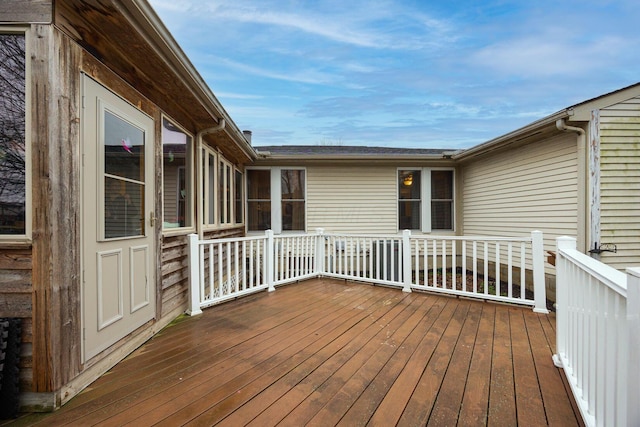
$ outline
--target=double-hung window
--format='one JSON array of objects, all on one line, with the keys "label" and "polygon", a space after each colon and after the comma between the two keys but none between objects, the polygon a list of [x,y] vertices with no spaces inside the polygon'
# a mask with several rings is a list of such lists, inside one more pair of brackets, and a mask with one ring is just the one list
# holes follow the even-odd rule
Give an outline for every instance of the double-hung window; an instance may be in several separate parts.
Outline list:
[{"label": "double-hung window", "polygon": [[203,224],[205,228],[224,227],[239,225],[244,222],[244,215],[241,202],[243,193],[243,173],[234,167],[232,163],[208,146],[203,146],[202,151],[202,202]]},{"label": "double-hung window", "polygon": [[306,227],[306,182],[304,169],[274,167],[270,169],[247,169],[247,225],[249,231],[257,231],[271,229],[276,233],[284,231],[304,231]]},{"label": "double-hung window", "polygon": [[27,93],[28,89],[27,78],[26,32],[0,28],[0,240],[24,239],[30,237],[30,170],[27,117]]},{"label": "double-hung window", "polygon": [[193,137],[164,116],[162,122],[163,171],[163,229],[168,230],[187,228],[192,228],[194,223],[194,203],[192,162],[193,144]]},{"label": "double-hung window", "polygon": [[418,230],[422,232],[441,231],[454,231],[454,174],[452,169],[413,168],[398,170],[398,226],[399,230],[407,229],[412,230]]}]

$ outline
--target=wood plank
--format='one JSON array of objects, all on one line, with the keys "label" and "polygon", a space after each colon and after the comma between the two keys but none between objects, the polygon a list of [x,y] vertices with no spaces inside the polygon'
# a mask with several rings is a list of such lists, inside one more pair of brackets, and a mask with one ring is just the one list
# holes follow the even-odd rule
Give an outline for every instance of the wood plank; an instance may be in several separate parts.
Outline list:
[{"label": "wood plank", "polygon": [[[314,350],[327,344],[336,338],[336,334],[342,333],[345,327],[351,327],[340,319],[350,308],[344,307],[333,316],[323,315],[321,319],[317,317],[311,319],[295,334],[277,338],[278,343],[272,343],[269,349],[265,350],[259,359],[254,355],[251,369],[240,373],[235,377],[226,375],[220,386],[209,393],[200,396],[174,414],[162,420],[158,425],[173,425],[177,422],[181,423],[194,417],[209,409],[214,405],[235,392],[242,395],[254,376],[260,376],[266,372],[270,372],[267,381],[285,374],[303,360],[306,352],[314,353]],[[374,304],[366,309],[355,313],[363,332],[372,323],[389,310],[379,302],[374,300]],[[389,295],[394,307],[402,296]],[[208,419],[201,422],[206,425],[212,420]],[[249,395],[254,388],[248,387]]]},{"label": "wood plank", "polygon": [[428,332],[418,346],[405,367],[398,377],[370,420],[369,424],[381,426],[396,425],[400,418],[417,385],[425,366],[432,356],[457,307],[456,301],[445,298],[437,305],[440,309],[435,315]]},{"label": "wood plank", "polygon": [[31,250],[19,249],[0,249],[0,270],[31,270],[32,266],[32,261]]},{"label": "wood plank", "polygon": [[[355,341],[363,338],[356,337],[353,344],[338,351],[326,359],[326,361],[291,389],[285,391],[284,395],[278,399],[276,404],[273,404],[248,424],[257,426],[266,425],[273,425],[279,422],[306,399],[317,401],[317,390],[324,385],[325,392],[330,393],[326,391],[329,386],[325,385],[329,377],[348,361],[353,351],[357,350]],[[413,316],[421,317],[417,329],[418,333],[413,333],[419,341],[424,334],[420,335],[421,325],[428,330],[429,324],[427,315],[435,303],[436,299],[425,299],[420,309],[415,311]],[[406,350],[408,358],[416,347],[405,341],[398,351]],[[403,366],[402,357],[397,353],[392,360]],[[372,384],[375,389],[387,391],[387,383],[383,386],[376,386]],[[370,396],[362,396],[359,401],[363,399],[369,400]]]},{"label": "wood plank", "polygon": [[531,351],[532,351],[536,372],[540,386],[547,422],[550,425],[563,425],[581,417],[572,404],[572,399],[566,399],[567,392],[564,388],[561,370],[555,367],[552,360],[550,360],[551,348],[548,343],[543,329],[541,323],[544,322],[548,323],[547,316],[530,312],[525,312],[524,317],[529,337]]},{"label": "wood plank", "polygon": [[340,421],[339,425],[365,425],[371,418],[386,395],[390,387],[401,373],[409,359],[432,324],[428,319],[436,299],[426,299],[412,317],[416,317],[417,323],[407,321],[407,325],[412,328],[404,340],[393,345],[397,348],[392,357],[378,374],[370,383],[366,389]]},{"label": "wood plank", "polygon": [[459,417],[459,421],[460,425],[486,425],[488,414],[488,407],[487,402],[489,394],[490,375],[492,362],[492,356],[495,314],[495,305],[487,304],[483,309],[478,330],[478,334],[474,345],[471,365],[469,371]]},{"label": "wood plank", "polygon": [[[343,282],[331,279],[316,279],[243,298],[204,310],[200,317],[181,317],[54,414],[24,416],[16,424],[49,426],[68,425],[251,425],[255,426],[320,424],[325,425],[424,425],[547,424],[543,421],[515,418],[527,407],[515,395],[515,390],[524,390],[519,382],[538,383],[549,425],[579,426],[559,370],[553,367],[544,324],[552,328],[554,316],[533,313],[529,310],[420,293],[405,294],[398,290]],[[504,412],[496,399],[508,390]]]},{"label": "wood plank", "polygon": [[[402,342],[408,333],[415,326],[418,319],[412,316],[418,307],[407,309],[401,306],[402,312],[385,325],[379,323],[380,331],[362,349],[359,353],[359,357],[353,357],[346,363],[332,376],[332,380],[344,384],[337,392],[331,393],[331,397],[309,422],[308,425],[336,425],[360,396],[394,354],[398,344]],[[357,419],[357,424],[363,424],[367,420]],[[365,414],[359,413],[354,417],[359,418]],[[392,313],[390,311],[386,318],[390,317]]]},{"label": "wood plank", "polygon": [[441,338],[433,354],[426,365],[426,367],[398,423],[399,426],[408,426],[425,425],[429,417],[441,386],[443,379],[465,319],[467,315],[469,307],[468,303],[462,304],[456,301],[456,310]]},{"label": "wood plank", "polygon": [[465,389],[465,385],[470,369],[472,352],[478,331],[482,310],[483,304],[477,303],[471,305],[459,337],[454,350],[440,390],[428,421],[428,425],[444,425],[450,420],[458,417],[460,412],[461,404]]},{"label": "wood plank", "polygon": [[514,394],[515,387],[513,373],[513,363],[511,347],[511,342],[508,307],[496,307],[496,316],[495,320],[493,346],[493,355],[491,371],[491,378],[489,394],[488,421],[488,425],[509,426],[513,426],[517,424],[515,399]]},{"label": "wood plank", "polygon": [[2,0],[0,3],[0,14],[3,22],[30,23],[48,23],[52,22],[53,12],[53,4],[52,0]]},{"label": "wood plank", "polygon": [[528,332],[523,318],[524,310],[514,308],[509,310],[509,318],[511,331],[515,392],[516,404],[518,421],[522,424],[539,425],[545,425],[547,422],[541,394],[529,340]]},{"label": "wood plank", "polygon": [[[172,399],[173,395],[165,393],[177,382],[191,380],[206,381],[203,371],[214,371],[216,365],[232,362],[234,357],[245,354],[244,360],[248,360],[260,343],[281,333],[287,333],[287,328],[296,327],[295,320],[308,311],[304,304],[305,300],[301,294],[298,300],[293,299],[294,307],[300,307],[284,317],[280,310],[268,311],[269,299],[260,299],[265,305],[256,307],[241,300],[230,306],[229,312],[236,315],[236,325],[226,322],[224,329],[215,327],[227,318],[228,313],[216,313],[208,319],[205,324],[198,325],[198,330],[211,331],[206,333],[207,339],[204,343],[201,334],[194,334],[193,329],[186,326],[192,323],[185,321],[172,328],[174,340],[150,340],[149,351],[154,353],[152,358],[129,358],[115,367],[111,371],[93,384],[101,389],[100,395],[92,395],[90,401],[79,396],[62,409],[73,411],[69,416],[78,419],[89,416],[93,419],[110,418],[115,420],[113,394],[118,396],[117,408],[119,412],[134,405],[130,390],[142,386],[151,396],[164,395],[160,398],[147,399],[147,404],[152,406],[149,410],[163,404],[162,398]],[[144,405],[139,405],[136,409],[126,415],[137,417],[144,412]],[[247,324],[246,331],[232,334],[230,330],[236,332]],[[250,328],[250,324],[258,324],[257,329]],[[176,346],[176,342],[185,343],[183,347]],[[315,295],[311,289],[306,297]],[[175,370],[175,364],[179,364],[182,369]],[[255,313],[257,317],[252,319],[251,312]],[[263,313],[270,313],[270,317],[265,317]],[[156,380],[149,385],[150,379]],[[175,334],[176,330],[183,333]],[[74,410],[74,404],[79,409]],[[117,378],[111,383],[113,377]]]}]

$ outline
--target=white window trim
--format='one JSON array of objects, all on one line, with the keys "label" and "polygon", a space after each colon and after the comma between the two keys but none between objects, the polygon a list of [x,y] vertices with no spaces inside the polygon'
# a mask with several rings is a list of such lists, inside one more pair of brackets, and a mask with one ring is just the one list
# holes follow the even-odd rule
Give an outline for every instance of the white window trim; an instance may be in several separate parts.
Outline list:
[{"label": "white window trim", "polygon": [[[188,131],[176,121],[167,115],[162,113],[161,118],[161,131],[160,138],[162,146],[162,133],[164,129],[162,122],[165,119],[178,128],[191,138],[191,153],[187,153],[185,160],[185,175],[191,189],[188,202],[190,205],[190,226],[173,228],[164,228],[164,161],[161,162],[162,173],[161,186],[162,215],[163,227],[162,233],[165,236],[179,235],[196,232],[196,218],[195,211],[197,210],[196,205],[196,192],[195,177],[196,173],[193,169],[195,152],[196,147],[194,135]],[[188,175],[188,165],[190,165],[192,170]],[[179,194],[177,194],[178,199],[176,207],[179,203]]]},{"label": "white window trim", "polygon": [[[202,168],[202,184],[201,182],[202,199],[195,203],[202,203],[202,217],[199,221],[203,231],[212,231],[233,228],[241,226],[246,223],[244,205],[246,201],[246,181],[244,172],[215,149],[207,145],[202,145],[202,164],[198,166]],[[230,167],[230,204],[229,221],[225,223],[221,223],[220,212],[220,162]],[[235,223],[235,171],[239,171],[243,176],[244,191],[243,210],[243,223]],[[214,222],[210,223],[206,222],[210,216],[209,181],[210,172],[208,166],[209,158],[212,158],[214,166],[212,171],[213,177],[213,195],[214,201],[212,205]]]},{"label": "white window trim", "polygon": [[[204,205],[202,210],[203,214],[200,220],[203,230],[207,231],[214,230],[219,228],[218,213],[218,153],[210,147],[203,144],[202,149],[203,153],[202,158],[202,163],[199,167],[203,168],[202,185],[202,198],[201,203]],[[214,203],[211,204],[209,195],[210,193],[210,174],[213,173],[213,194]],[[213,160],[213,171],[209,171],[209,161],[211,157]],[[211,223],[207,221],[211,216],[215,220]],[[210,213],[210,206],[213,206],[213,214]]]},{"label": "white window trim", "polygon": [[[403,167],[397,168],[396,175],[396,207],[400,200],[399,190],[397,180],[400,171],[416,170],[420,171],[421,179],[421,228],[420,232],[425,233],[432,233],[431,220],[431,171],[452,171],[452,191],[453,195],[452,204],[452,230],[442,229],[434,230],[439,233],[455,233],[456,225],[456,178],[455,169],[450,167]],[[398,206],[396,209],[396,215],[400,215]],[[396,227],[399,223],[398,218],[396,220]]]},{"label": "white window trim", "polygon": [[30,243],[32,240],[32,223],[33,219],[32,192],[32,171],[31,116],[31,109],[32,105],[31,98],[32,89],[31,80],[32,76],[31,69],[31,51],[30,47],[31,41],[31,31],[29,27],[19,26],[4,26],[0,25],[0,33],[5,34],[24,34],[25,40],[25,233],[18,235],[0,234],[0,243]]},{"label": "white window trim", "polygon": [[[270,170],[270,181],[271,229],[274,234],[283,234],[282,225],[282,201],[281,170],[300,170],[304,171],[304,191],[305,213],[304,230],[287,230],[284,234],[291,234],[295,233],[306,232],[307,228],[308,214],[307,210],[308,204],[308,194],[307,190],[308,178],[308,174],[305,167],[285,167],[250,167],[246,168],[246,172],[253,170]],[[256,234],[261,232],[248,229],[249,223],[245,220],[246,225],[245,229],[247,233]],[[245,189],[245,205],[247,204],[248,198],[248,180],[245,179],[246,184]],[[249,212],[245,208],[245,215]]]},{"label": "white window trim", "polygon": [[[237,167],[233,167],[233,179],[232,177],[233,184],[233,197],[232,202],[233,206],[232,210],[233,214],[233,220],[236,226],[244,225],[246,221],[246,210],[244,201],[245,197],[246,190],[245,177],[245,172]],[[242,216],[242,222],[236,222],[237,215],[236,206],[236,190],[239,186],[242,191],[240,198],[240,208]],[[240,176],[240,182],[237,181],[236,177],[239,172]]]},{"label": "white window trim", "polygon": [[[218,182],[216,182],[216,189],[218,193],[216,198],[217,202],[217,215],[216,220],[221,227],[227,227],[235,225],[235,219],[234,215],[235,211],[234,206],[235,196],[234,178],[235,168],[233,164],[220,155],[219,154],[217,165],[217,174]],[[221,205],[223,208],[227,205],[223,199],[223,195],[219,191],[220,187],[222,186],[226,187],[228,184],[229,192],[228,196],[230,200],[227,200],[229,207],[228,218],[223,222],[224,211],[225,210],[221,210]],[[227,169],[230,171],[229,176],[225,173]],[[221,168],[221,164],[225,167]]]}]

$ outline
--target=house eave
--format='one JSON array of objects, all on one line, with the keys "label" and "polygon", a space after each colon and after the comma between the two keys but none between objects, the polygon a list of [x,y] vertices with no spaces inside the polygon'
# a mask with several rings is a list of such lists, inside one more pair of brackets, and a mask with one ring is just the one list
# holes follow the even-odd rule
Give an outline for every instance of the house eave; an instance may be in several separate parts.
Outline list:
[{"label": "house eave", "polygon": [[311,163],[322,164],[351,164],[355,163],[378,164],[386,164],[391,163],[400,165],[442,162],[447,164],[452,162],[451,158],[440,155],[341,155],[283,155],[269,154],[258,151],[259,156],[253,165],[282,164],[307,164]]},{"label": "house eave", "polygon": [[125,0],[120,3],[128,14],[124,14],[141,34],[146,36],[147,41],[161,58],[170,66],[175,75],[179,77],[183,83],[219,123],[220,119],[224,119],[226,123],[224,130],[241,149],[248,158],[252,160],[258,157],[253,148],[201,76],[187,56],[168,30],[155,11],[146,0]]},{"label": "house eave", "polygon": [[572,108],[567,108],[516,130],[473,147],[469,149],[458,152],[451,157],[457,161],[465,161],[511,145],[523,142],[530,138],[538,135],[545,131],[553,133],[560,132],[555,127],[556,120],[570,118],[573,113]]}]

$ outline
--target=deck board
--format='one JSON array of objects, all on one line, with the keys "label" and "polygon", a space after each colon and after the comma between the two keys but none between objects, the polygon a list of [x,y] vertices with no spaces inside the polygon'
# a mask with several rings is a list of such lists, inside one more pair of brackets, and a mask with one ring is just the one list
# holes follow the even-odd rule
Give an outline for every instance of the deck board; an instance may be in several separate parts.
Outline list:
[{"label": "deck board", "polygon": [[15,421],[15,425],[60,426],[64,425],[135,426],[213,425],[230,426],[368,425],[375,426],[406,425],[580,425],[577,414],[559,371],[550,360],[555,340],[555,316],[533,313],[530,309],[400,290],[327,279],[313,279],[205,309],[202,315],[177,321],[153,338],[54,414],[28,414]]}]

